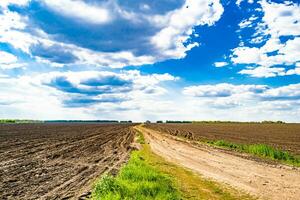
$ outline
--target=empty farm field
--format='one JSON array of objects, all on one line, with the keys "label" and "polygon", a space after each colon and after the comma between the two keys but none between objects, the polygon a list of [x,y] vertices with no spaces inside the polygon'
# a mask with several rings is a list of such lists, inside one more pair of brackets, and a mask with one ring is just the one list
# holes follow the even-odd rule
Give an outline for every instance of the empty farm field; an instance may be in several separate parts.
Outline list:
[{"label": "empty farm field", "polygon": [[300,156],[300,124],[283,124],[261,123],[192,123],[190,124],[147,124],[146,127],[149,128],[176,136],[185,137],[185,138],[200,141],[212,141],[223,140],[234,143],[241,144],[264,144],[272,146],[272,147],[287,151]]},{"label": "empty farm field", "polygon": [[30,124],[8,125],[0,125],[0,189],[1,199],[76,199],[82,196],[82,198],[90,191],[92,183],[102,174],[107,171],[115,171],[129,158],[130,144],[135,136],[131,124],[68,124]]}]

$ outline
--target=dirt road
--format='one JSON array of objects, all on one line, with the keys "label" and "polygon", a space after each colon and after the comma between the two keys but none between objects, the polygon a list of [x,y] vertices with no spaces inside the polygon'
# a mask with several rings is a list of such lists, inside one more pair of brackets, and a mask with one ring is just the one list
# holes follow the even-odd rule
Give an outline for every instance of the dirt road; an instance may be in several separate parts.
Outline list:
[{"label": "dirt road", "polygon": [[286,200],[295,200],[300,198],[300,170],[285,166],[273,166],[263,163],[243,158],[239,156],[229,154],[221,150],[206,146],[193,146],[190,144],[184,142],[178,141],[171,137],[156,131],[139,126],[138,129],[145,134],[145,137],[154,152],[164,157],[168,160],[183,166],[207,178],[215,180],[229,185],[263,199]]}]

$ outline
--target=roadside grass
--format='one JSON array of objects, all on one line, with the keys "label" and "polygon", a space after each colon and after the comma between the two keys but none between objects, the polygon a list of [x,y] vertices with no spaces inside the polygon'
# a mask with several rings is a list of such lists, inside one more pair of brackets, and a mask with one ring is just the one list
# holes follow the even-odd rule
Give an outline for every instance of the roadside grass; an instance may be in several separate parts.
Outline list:
[{"label": "roadside grass", "polygon": [[131,156],[130,160],[126,166],[122,168],[117,177],[106,175],[100,179],[100,180],[95,186],[94,190],[92,194],[92,199],[111,200],[148,200],[157,199],[176,200],[180,200],[180,194],[173,185],[171,179],[164,174],[156,170],[147,163],[144,159],[142,153],[138,151],[134,151]]},{"label": "roadside grass", "polygon": [[136,141],[140,144],[145,144],[145,139],[143,135],[139,130],[135,130],[137,133],[137,137]]},{"label": "roadside grass", "polygon": [[236,150],[242,152],[247,153],[261,157],[270,159],[282,162],[283,163],[295,166],[300,166],[300,157],[295,156],[286,151],[283,151],[264,144],[237,144],[222,140],[219,140],[215,141],[207,141],[208,144],[212,145]]},{"label": "roadside grass", "polygon": [[141,143],[143,147],[141,150],[132,152],[129,162],[120,170],[119,174],[115,177],[106,174],[95,184],[92,194],[91,199],[96,200],[161,200],[172,200],[191,199],[195,200],[206,199],[235,200],[242,199],[249,200],[253,198],[232,188],[222,186],[215,182],[204,179],[198,175],[184,168],[178,166],[167,161],[161,157],[153,153],[149,145],[145,144],[145,140],[142,133],[138,132],[137,137],[137,141]]},{"label": "roadside grass", "polygon": [[[92,199],[99,200],[150,200],[155,199],[160,200],[180,200],[181,198],[179,192],[174,185],[171,178],[167,175],[152,167],[149,163],[145,158],[147,153],[144,149],[139,151],[133,151],[130,158],[129,162],[120,170],[119,174],[115,177],[107,174],[102,177],[95,185],[92,194]],[[137,141],[141,144],[145,144],[145,139],[140,131],[137,136]]]},{"label": "roadside grass", "polygon": [[176,187],[179,191],[181,195],[182,199],[203,200],[203,199],[226,200],[241,200],[239,199],[247,200],[255,199],[249,195],[234,189],[228,186],[222,185],[213,181],[206,179],[195,173],[187,169],[174,164],[167,161],[163,158],[153,153],[149,145],[144,145],[144,149],[142,150],[144,154],[146,162],[153,167],[159,171],[171,177],[172,177],[173,182]]}]

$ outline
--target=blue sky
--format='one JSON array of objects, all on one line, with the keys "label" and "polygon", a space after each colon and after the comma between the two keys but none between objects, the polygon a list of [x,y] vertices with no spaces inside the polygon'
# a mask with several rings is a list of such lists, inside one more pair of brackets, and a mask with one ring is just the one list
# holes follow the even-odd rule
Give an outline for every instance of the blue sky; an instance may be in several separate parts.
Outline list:
[{"label": "blue sky", "polygon": [[242,0],[233,1],[227,0],[164,0],[158,1],[142,0],[138,2],[131,0],[0,0],[0,118],[63,119],[79,119],[160,120],[229,120],[246,121],[279,120],[299,122],[300,115],[300,1]]}]

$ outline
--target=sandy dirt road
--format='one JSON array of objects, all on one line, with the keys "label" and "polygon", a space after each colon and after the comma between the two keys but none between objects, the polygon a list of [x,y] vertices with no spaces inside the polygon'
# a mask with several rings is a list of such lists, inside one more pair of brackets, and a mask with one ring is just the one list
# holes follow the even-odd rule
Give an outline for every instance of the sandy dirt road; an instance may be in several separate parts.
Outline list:
[{"label": "sandy dirt road", "polygon": [[244,191],[261,199],[290,200],[295,200],[300,199],[300,170],[285,166],[275,166],[251,160],[227,153],[221,150],[206,146],[194,146],[185,142],[179,141],[171,137],[156,131],[139,126],[136,129],[144,133],[146,139],[154,152],[170,161],[174,162],[191,170],[202,175],[203,177],[215,180],[215,181],[227,184],[237,189]]}]

